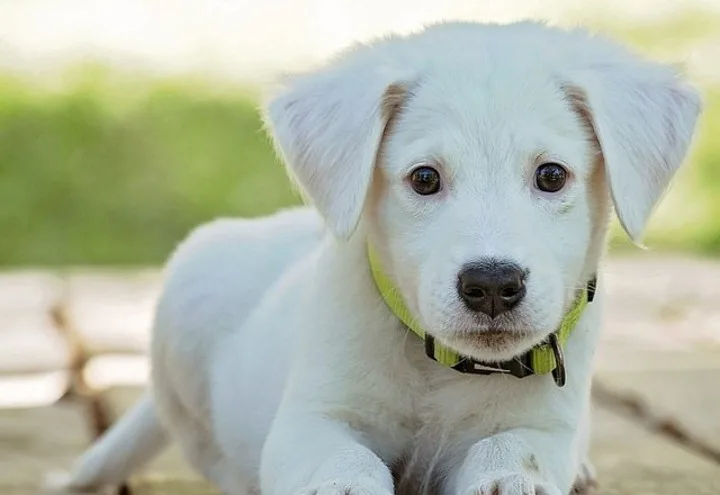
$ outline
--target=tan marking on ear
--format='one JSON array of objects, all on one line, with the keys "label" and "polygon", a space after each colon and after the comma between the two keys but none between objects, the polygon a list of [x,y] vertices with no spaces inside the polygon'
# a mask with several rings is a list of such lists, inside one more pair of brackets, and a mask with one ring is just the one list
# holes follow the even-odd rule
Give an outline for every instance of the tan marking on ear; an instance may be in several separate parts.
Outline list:
[{"label": "tan marking on ear", "polygon": [[591,227],[591,237],[585,266],[592,267],[597,267],[599,261],[605,250],[605,240],[608,230],[611,208],[611,200],[608,180],[601,145],[595,129],[593,115],[585,93],[581,88],[571,85],[564,85],[563,89],[572,109],[576,114],[586,131],[588,140],[596,154],[591,172],[588,177],[587,185]]},{"label": "tan marking on ear", "polygon": [[381,100],[381,112],[382,118],[385,122],[384,131],[379,144],[376,161],[381,161],[385,142],[387,138],[392,132],[397,119],[401,112],[403,106],[406,102],[409,90],[409,85],[402,83],[395,83],[388,86]]},{"label": "tan marking on ear", "polygon": [[395,83],[388,86],[383,96],[381,104],[382,118],[389,124],[404,102],[408,91],[407,85],[400,83]]},{"label": "tan marking on ear", "polygon": [[[406,101],[410,87],[404,83],[395,83],[388,86],[381,100],[381,114],[382,118],[385,122],[384,130],[378,148],[376,159],[376,164],[382,162],[384,155],[384,147],[388,136],[392,134],[395,123]],[[370,190],[368,195],[366,208],[370,212],[370,216],[375,216],[378,199],[384,195],[387,189],[387,180],[383,172],[377,165],[374,169]]]},{"label": "tan marking on ear", "polygon": [[395,83],[388,86],[381,100],[381,112],[382,118],[385,122],[384,132],[378,147],[378,161],[381,157],[384,143],[386,139],[392,132],[395,124],[404,104],[405,104],[408,95],[409,89],[408,85],[401,83]]},{"label": "tan marking on ear", "polygon": [[602,150],[600,144],[594,125],[594,119],[585,92],[579,87],[571,85],[564,85],[563,88],[566,98],[586,129],[588,136],[598,153],[602,154]]}]

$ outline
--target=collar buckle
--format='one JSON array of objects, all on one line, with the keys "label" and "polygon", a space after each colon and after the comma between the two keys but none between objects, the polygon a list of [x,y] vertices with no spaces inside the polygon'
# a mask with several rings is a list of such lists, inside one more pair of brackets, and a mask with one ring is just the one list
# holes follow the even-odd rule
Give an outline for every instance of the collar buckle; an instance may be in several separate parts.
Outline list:
[{"label": "collar buckle", "polygon": [[567,375],[565,365],[564,354],[557,333],[552,333],[549,338],[549,343],[553,352],[556,364],[555,368],[552,371],[553,378],[557,386],[562,388],[565,384]]},{"label": "collar buckle", "polygon": [[595,296],[597,285],[597,276],[596,274],[592,276],[592,277],[588,282],[586,286],[587,290],[587,297],[588,303],[593,302]]},{"label": "collar buckle", "polygon": [[468,358],[464,358],[452,368],[462,373],[480,375],[505,374],[513,376],[517,378],[524,378],[534,374],[530,361],[530,354],[528,353],[506,362],[498,363],[485,363]]}]

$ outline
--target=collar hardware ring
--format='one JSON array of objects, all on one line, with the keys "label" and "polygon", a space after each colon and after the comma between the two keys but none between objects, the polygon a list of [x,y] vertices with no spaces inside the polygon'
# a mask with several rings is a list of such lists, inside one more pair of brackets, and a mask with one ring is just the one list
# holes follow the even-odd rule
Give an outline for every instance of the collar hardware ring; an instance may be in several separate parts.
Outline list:
[{"label": "collar hardware ring", "polygon": [[558,387],[563,387],[566,382],[566,372],[564,356],[561,344],[560,345],[559,339],[556,333],[550,334],[549,342],[553,352],[556,363],[555,367],[552,371],[552,375]]}]

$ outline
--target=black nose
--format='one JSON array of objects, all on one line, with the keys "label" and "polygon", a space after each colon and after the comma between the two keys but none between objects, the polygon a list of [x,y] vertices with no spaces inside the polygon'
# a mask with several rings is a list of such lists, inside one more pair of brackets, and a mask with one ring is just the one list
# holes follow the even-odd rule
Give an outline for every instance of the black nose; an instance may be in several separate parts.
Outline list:
[{"label": "black nose", "polygon": [[468,265],[461,271],[458,277],[457,291],[460,297],[469,309],[484,313],[493,318],[515,307],[522,299],[526,293],[525,282],[526,272],[514,263],[497,260],[489,260]]}]

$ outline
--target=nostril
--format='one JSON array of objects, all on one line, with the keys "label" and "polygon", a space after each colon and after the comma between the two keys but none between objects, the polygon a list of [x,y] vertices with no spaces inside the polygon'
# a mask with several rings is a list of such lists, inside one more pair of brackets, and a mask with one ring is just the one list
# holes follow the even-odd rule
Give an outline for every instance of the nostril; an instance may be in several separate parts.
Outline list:
[{"label": "nostril", "polygon": [[511,298],[515,296],[520,292],[521,288],[522,287],[515,286],[513,287],[507,287],[503,288],[500,292],[500,296],[504,298]]},{"label": "nostril", "polygon": [[525,287],[523,279],[518,277],[517,279],[503,285],[498,292],[498,295],[502,298],[511,301],[516,298],[522,297]]},{"label": "nostril", "polygon": [[476,299],[487,297],[486,291],[482,287],[473,285],[462,285],[462,291],[465,296],[469,298]]}]

